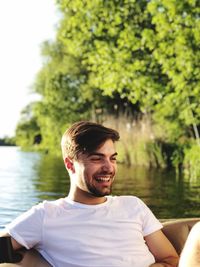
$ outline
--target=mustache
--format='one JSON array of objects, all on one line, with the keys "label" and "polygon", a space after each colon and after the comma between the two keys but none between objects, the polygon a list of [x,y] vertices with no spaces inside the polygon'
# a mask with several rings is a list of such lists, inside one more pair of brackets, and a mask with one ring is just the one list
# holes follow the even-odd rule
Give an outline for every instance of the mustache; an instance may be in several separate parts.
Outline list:
[{"label": "mustache", "polygon": [[116,173],[112,171],[102,171],[95,174],[96,175],[100,175],[98,176],[102,175],[100,176],[112,175]]}]

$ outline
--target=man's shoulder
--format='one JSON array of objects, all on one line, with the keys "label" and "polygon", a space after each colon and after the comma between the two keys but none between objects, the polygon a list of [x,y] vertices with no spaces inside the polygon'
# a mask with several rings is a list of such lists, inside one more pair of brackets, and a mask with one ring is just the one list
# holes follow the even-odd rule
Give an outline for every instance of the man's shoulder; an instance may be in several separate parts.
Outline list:
[{"label": "man's shoulder", "polygon": [[44,206],[53,207],[61,207],[66,204],[66,202],[65,198],[58,198],[60,199],[52,200],[45,200],[43,203]]},{"label": "man's shoulder", "polygon": [[139,198],[135,196],[131,195],[121,195],[119,196],[112,196],[113,203],[119,203],[133,205],[139,205],[144,202]]},{"label": "man's shoulder", "polygon": [[46,200],[39,204],[37,206],[38,209],[43,210],[46,215],[53,216],[53,215],[58,213],[59,210],[62,210],[65,205],[65,203],[66,203],[64,198],[59,198],[61,199],[54,200],[52,201]]}]

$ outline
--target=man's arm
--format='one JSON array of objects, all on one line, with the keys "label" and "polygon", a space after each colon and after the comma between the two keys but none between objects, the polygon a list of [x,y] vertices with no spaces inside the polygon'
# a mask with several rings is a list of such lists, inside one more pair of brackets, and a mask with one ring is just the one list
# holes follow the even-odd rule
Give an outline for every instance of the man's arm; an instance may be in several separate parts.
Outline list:
[{"label": "man's arm", "polygon": [[[28,250],[20,250],[20,255],[18,252],[18,256],[20,256],[18,260],[16,258],[14,262],[18,262],[14,264],[8,263],[1,263],[1,260],[0,263],[0,267],[9,267],[16,267],[20,266],[25,267],[29,266],[30,267],[39,267],[37,266],[44,267],[51,267],[51,266],[36,250],[32,249]],[[22,244],[21,246],[16,240],[11,237],[11,242],[14,250],[16,250],[22,248]],[[0,232],[0,240],[1,238],[2,237],[10,237],[10,236],[5,230],[4,232]],[[1,258],[1,254],[4,250],[0,248],[0,260]],[[1,241],[0,244],[1,246]],[[10,262],[12,261],[7,261]]]},{"label": "man's arm", "polygon": [[19,262],[22,260],[22,256],[20,253],[13,251],[23,247],[17,242],[4,230],[3,232],[0,232],[0,261],[0,265],[2,265],[1,263],[14,263]]},{"label": "man's arm", "polygon": [[185,245],[181,254],[180,260],[179,267],[199,267],[200,265],[200,222],[199,222],[195,224],[191,230],[189,235],[186,241]]},{"label": "man's arm", "polygon": [[149,267],[177,267],[178,265],[179,257],[174,248],[170,242],[160,229],[159,230],[145,237],[145,240],[148,247],[151,252],[154,256],[156,261],[157,262],[153,264]]},{"label": "man's arm", "polygon": [[[13,249],[14,250],[16,250],[22,248],[22,245],[15,240],[15,239],[11,237],[11,241]],[[5,231],[1,231],[0,234],[0,238],[3,237],[9,237],[10,236],[9,233],[4,230]]]}]

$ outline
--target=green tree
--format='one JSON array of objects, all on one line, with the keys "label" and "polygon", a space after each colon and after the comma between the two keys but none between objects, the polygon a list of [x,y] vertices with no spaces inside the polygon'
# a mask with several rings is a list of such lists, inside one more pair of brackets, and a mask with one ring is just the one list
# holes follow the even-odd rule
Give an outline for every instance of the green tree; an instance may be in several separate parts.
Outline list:
[{"label": "green tree", "polygon": [[30,147],[34,148],[33,147],[38,145],[41,141],[41,137],[40,128],[38,124],[37,119],[33,114],[32,110],[35,103],[31,103],[24,108],[21,113],[21,118],[17,125],[16,130],[16,145],[18,145],[24,148],[25,149],[30,149]]},{"label": "green tree", "polygon": [[[42,137],[41,147],[48,147],[52,150],[57,147],[62,133],[67,124],[79,119],[99,119],[98,114],[110,113],[116,115],[118,110],[127,111],[127,106],[132,114],[135,111],[150,116],[156,125],[157,135],[166,142],[176,144],[181,153],[186,150],[180,149],[181,145],[188,144],[188,140],[196,139],[199,146],[200,106],[199,102],[200,84],[200,73],[199,69],[200,55],[199,49],[200,35],[200,6],[199,1],[191,0],[153,0],[149,1],[143,0],[57,0],[56,3],[62,15],[57,30],[56,40],[52,43],[44,42],[42,49],[44,64],[36,79],[33,90],[41,95],[42,99],[33,108],[33,113]],[[175,163],[178,157],[176,152],[173,159]]]},{"label": "green tree", "polygon": [[164,122],[168,126],[165,127],[167,138],[176,140],[181,136],[185,135],[196,139],[199,145],[199,137],[198,126],[200,122],[200,104],[199,100],[200,88],[200,73],[199,69],[200,55],[199,47],[200,37],[200,16],[199,18],[200,5],[198,1],[188,0],[179,1],[175,0],[164,1],[155,0],[151,0],[148,5],[148,10],[152,18],[152,22],[155,30],[147,29],[145,35],[151,37],[146,39],[146,45],[151,51],[152,56],[157,63],[161,68],[161,73],[167,77],[167,83],[160,96],[159,102],[155,106],[155,118],[163,126]]},{"label": "green tree", "polygon": [[121,98],[126,98],[133,104],[139,103],[141,111],[150,112],[156,100],[158,92],[162,90],[163,83],[167,77],[160,72],[160,65],[153,59],[148,47],[144,45],[143,31],[154,27],[151,23],[151,18],[146,11],[148,1],[106,1],[101,0],[89,1],[83,1],[77,0],[73,1],[67,0],[57,1],[64,15],[64,19],[58,32],[58,39],[65,47],[66,51],[75,57],[79,57],[81,65],[87,70],[88,74],[87,87],[89,90],[100,89],[104,95],[112,96],[118,92]]}]

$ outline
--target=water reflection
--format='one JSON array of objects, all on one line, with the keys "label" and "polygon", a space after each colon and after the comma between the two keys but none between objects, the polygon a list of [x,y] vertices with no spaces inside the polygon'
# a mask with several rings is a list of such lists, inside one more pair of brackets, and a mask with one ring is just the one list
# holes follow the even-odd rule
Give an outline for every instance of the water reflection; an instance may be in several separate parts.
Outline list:
[{"label": "water reflection", "polygon": [[50,155],[43,155],[40,160],[35,166],[35,168],[37,171],[37,175],[35,178],[34,183],[36,191],[40,192],[40,198],[43,199],[54,199],[60,197],[66,196],[67,193],[69,189],[69,179],[68,174],[64,166],[63,161],[61,156],[57,158]]},{"label": "water reflection", "polygon": [[143,168],[138,168],[131,167],[125,171],[124,166],[119,166],[118,180],[115,186],[115,193],[120,194],[127,194],[139,196],[154,212],[159,218],[168,218],[191,217],[200,217],[200,212],[199,205],[200,201],[199,197],[200,191],[200,187],[198,182],[189,183],[188,181],[184,181],[183,177],[177,177],[174,170],[150,170]]},{"label": "water reflection", "polygon": [[[29,208],[33,205],[45,199],[52,200],[66,195],[69,189],[69,178],[63,163],[62,157],[57,158],[48,155],[32,152],[23,152],[15,147],[0,147],[0,157],[1,161],[0,168],[0,187],[1,191],[0,198],[0,229],[18,215]],[[118,172],[113,188],[113,195],[135,195],[141,198],[153,211],[158,218],[200,217],[200,212],[199,205],[200,201],[199,197],[200,193],[200,182],[196,181],[189,182],[178,176],[177,178],[173,170],[148,170],[144,168],[134,167],[129,168],[119,165]]]},{"label": "water reflection", "polygon": [[4,223],[9,221],[23,211],[29,208],[31,205],[39,200],[35,191],[33,180],[36,174],[36,170],[34,170],[34,164],[40,160],[40,155],[35,153],[27,153],[19,151],[19,149],[15,147],[0,147],[0,187],[1,191],[0,198],[0,226]]}]

